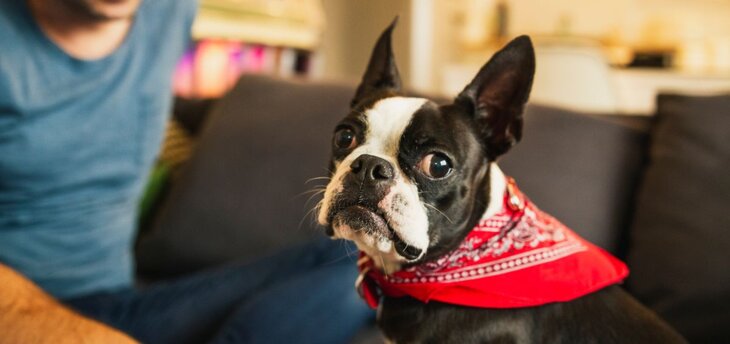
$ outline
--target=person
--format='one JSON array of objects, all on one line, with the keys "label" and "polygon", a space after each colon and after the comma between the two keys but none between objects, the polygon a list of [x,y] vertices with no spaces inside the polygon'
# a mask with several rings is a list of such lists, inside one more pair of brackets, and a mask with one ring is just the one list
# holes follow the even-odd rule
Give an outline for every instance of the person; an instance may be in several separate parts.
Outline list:
[{"label": "person", "polygon": [[75,342],[80,341],[123,342],[135,339],[146,343],[253,342],[292,342],[333,343],[346,341],[373,315],[358,298],[352,284],[357,274],[352,258],[347,258],[347,246],[324,239],[245,265],[233,265],[168,282],[140,288],[134,286],[134,266],[132,248],[138,202],[149,171],[157,153],[171,100],[171,76],[176,62],[186,46],[197,5],[193,0],[0,0],[0,282],[0,342]]}]

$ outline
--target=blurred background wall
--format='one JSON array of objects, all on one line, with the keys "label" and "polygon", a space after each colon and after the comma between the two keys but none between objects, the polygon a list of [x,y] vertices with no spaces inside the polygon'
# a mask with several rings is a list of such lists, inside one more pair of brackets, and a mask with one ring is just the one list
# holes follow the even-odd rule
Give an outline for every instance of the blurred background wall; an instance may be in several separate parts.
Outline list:
[{"label": "blurred background wall", "polygon": [[357,81],[362,74],[373,44],[386,25],[397,15],[401,18],[394,37],[394,48],[405,84],[411,89],[450,96],[458,92],[488,58],[511,38],[521,34],[530,34],[535,43],[538,57],[538,73],[532,100],[586,111],[643,114],[652,113],[655,94],[660,91],[706,94],[730,90],[730,0],[558,0],[546,1],[524,0],[384,0],[355,1],[327,0],[202,0],[200,13],[194,29],[197,43],[181,64],[176,82],[178,94],[192,96],[213,96],[225,91],[241,73],[261,73],[305,76],[317,79]]}]

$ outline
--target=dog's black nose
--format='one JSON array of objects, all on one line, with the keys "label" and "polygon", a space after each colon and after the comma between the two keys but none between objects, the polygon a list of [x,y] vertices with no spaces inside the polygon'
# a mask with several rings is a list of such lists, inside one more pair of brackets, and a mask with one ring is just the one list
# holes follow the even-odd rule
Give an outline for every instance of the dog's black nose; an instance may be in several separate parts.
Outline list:
[{"label": "dog's black nose", "polygon": [[361,180],[369,182],[377,183],[392,180],[395,175],[394,167],[387,161],[381,158],[367,154],[363,154],[354,160],[350,166],[353,173],[357,175]]}]

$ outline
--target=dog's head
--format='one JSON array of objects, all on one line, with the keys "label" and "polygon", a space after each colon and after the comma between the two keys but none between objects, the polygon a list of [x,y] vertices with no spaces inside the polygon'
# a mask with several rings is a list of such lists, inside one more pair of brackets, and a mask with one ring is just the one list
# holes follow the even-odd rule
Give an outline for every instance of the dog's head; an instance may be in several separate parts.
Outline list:
[{"label": "dog's head", "polygon": [[380,266],[393,268],[435,258],[456,247],[481,217],[491,202],[502,202],[501,198],[490,197],[490,176],[493,162],[521,139],[522,113],[530,92],[535,66],[534,52],[530,39],[524,35],[516,39],[492,57],[450,105],[439,105],[427,99],[401,96],[401,83],[391,47],[391,34],[395,25],[395,20],[383,33],[376,44],[365,74],[351,103],[351,112],[335,127],[332,145],[331,178],[320,206],[318,222],[328,227],[328,234],[353,241]]}]

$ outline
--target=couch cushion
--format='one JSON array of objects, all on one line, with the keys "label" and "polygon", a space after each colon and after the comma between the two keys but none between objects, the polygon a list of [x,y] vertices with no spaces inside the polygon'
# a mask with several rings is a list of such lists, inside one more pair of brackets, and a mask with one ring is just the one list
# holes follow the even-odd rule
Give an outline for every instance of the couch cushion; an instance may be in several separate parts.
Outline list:
[{"label": "couch cushion", "polygon": [[693,97],[674,95],[661,95],[658,99],[658,111],[652,137],[649,162],[639,194],[635,220],[632,230],[629,264],[632,270],[628,285],[632,292],[671,323],[692,342],[730,343],[730,238],[730,96],[704,97]]},{"label": "couch cushion", "polygon": [[234,260],[247,260],[262,256],[320,234],[321,230],[306,213],[320,200],[316,196],[308,202],[308,191],[324,183],[320,180],[307,182],[310,178],[327,175],[326,165],[329,158],[332,128],[348,109],[349,100],[355,89],[351,86],[284,81],[258,76],[245,76],[214,108],[208,119],[193,156],[173,186],[149,233],[139,240],[137,250],[138,270],[145,275],[166,275],[182,273]]},{"label": "couch cushion", "polygon": [[542,209],[551,214],[588,240],[621,257],[624,252],[623,242],[629,222],[634,192],[643,162],[646,133],[642,119],[632,118],[623,119],[617,116],[586,115],[556,108],[533,105],[527,109],[522,140],[498,162],[505,173],[514,177],[522,190]]}]

